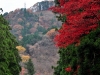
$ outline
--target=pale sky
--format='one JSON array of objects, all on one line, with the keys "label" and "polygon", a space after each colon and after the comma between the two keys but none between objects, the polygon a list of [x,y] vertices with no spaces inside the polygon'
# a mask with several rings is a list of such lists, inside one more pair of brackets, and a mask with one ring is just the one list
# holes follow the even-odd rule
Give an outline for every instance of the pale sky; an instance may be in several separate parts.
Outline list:
[{"label": "pale sky", "polygon": [[0,8],[4,9],[3,10],[3,14],[5,12],[9,12],[14,10],[18,8],[24,8],[25,3],[26,4],[26,8],[28,8],[32,6],[36,3],[38,2],[45,1],[43,0],[0,0]]}]

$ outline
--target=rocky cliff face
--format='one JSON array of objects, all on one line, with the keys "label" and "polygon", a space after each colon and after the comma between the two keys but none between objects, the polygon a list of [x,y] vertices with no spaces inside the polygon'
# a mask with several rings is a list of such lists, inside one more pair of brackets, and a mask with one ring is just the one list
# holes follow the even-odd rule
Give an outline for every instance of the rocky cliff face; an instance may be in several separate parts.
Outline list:
[{"label": "rocky cliff face", "polygon": [[45,1],[39,2],[34,5],[31,7],[29,8],[32,9],[33,12],[41,11],[48,10],[48,8],[51,8],[49,7],[54,6],[54,1],[50,1],[52,0],[48,1]]}]

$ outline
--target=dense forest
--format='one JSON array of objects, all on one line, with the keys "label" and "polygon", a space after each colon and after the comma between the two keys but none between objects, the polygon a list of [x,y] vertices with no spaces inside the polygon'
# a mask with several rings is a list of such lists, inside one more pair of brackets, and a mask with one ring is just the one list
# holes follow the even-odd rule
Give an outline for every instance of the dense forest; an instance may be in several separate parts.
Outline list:
[{"label": "dense forest", "polygon": [[[23,8],[19,9],[15,9],[15,10],[8,13],[7,12],[3,14],[4,18],[9,22],[9,26],[13,29],[9,31],[15,36],[17,41],[20,44],[15,48],[17,48],[20,56],[22,60],[20,63],[21,69],[22,69],[20,73],[21,75],[23,74],[27,74],[31,75],[35,73],[36,74],[40,74],[38,73],[45,75],[49,74],[52,75],[53,73],[53,71],[51,67],[52,65],[56,65],[56,60],[58,59],[57,50],[58,50],[55,46],[53,40],[54,37],[56,33],[55,29],[59,28],[61,24],[61,22],[58,22],[56,18],[55,14],[45,8],[44,7],[48,7],[53,5],[55,3],[51,1],[43,1],[38,3],[40,4],[38,7],[37,3],[30,8],[29,9]],[[33,11],[34,6],[37,6],[36,10],[37,9],[41,6],[43,6],[43,9],[43,10],[40,9],[36,12]],[[29,64],[32,67],[28,67]],[[30,71],[33,71],[31,74]]]},{"label": "dense forest", "polygon": [[100,41],[100,1],[98,0],[54,0],[54,2],[52,1],[45,1],[39,2],[34,5],[28,9],[25,8],[17,9],[8,13],[7,12],[2,15],[1,13],[0,18],[0,75],[100,75],[100,45],[99,47]]}]

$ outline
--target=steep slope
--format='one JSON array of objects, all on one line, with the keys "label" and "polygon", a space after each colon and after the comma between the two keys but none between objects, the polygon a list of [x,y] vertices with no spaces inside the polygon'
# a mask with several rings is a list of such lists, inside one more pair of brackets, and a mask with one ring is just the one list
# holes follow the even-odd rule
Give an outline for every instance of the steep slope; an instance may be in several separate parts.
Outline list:
[{"label": "steep slope", "polygon": [[[21,45],[25,47],[27,49],[26,52],[27,53],[29,54],[33,62],[35,69],[36,72],[35,75],[38,75],[39,72],[39,75],[53,75],[53,71],[51,67],[54,65],[56,65],[57,59],[58,61],[58,56],[57,52],[58,50],[55,46],[53,40],[54,37],[56,33],[55,33],[54,29],[60,27],[61,23],[62,22],[58,22],[56,18],[55,14],[48,10],[47,10],[48,8],[45,9],[45,7],[43,10],[39,9],[39,10],[34,12],[33,8],[32,7],[37,5],[35,3],[31,8],[27,9],[23,8],[19,9],[14,10],[16,11],[12,11],[9,13],[5,13],[4,16],[9,22],[9,26],[10,25],[12,29],[11,32],[16,36],[18,41],[19,41]],[[45,1],[41,1],[43,2],[39,2],[41,6],[47,5],[45,3],[50,3],[49,0],[49,2]],[[48,7],[52,6],[53,1],[51,1],[51,3],[52,4],[48,4],[50,5],[46,7]],[[52,29],[54,30],[51,30]]]},{"label": "steep slope", "polygon": [[49,27],[50,28],[59,27],[59,25],[60,25],[55,16],[52,12],[47,10],[38,12],[31,12],[33,11],[29,9],[25,9],[21,8],[23,9],[16,9],[16,10],[9,13],[10,14],[5,15],[5,17],[10,23],[10,25],[12,29],[11,33],[12,32],[20,41],[20,37],[22,37],[28,34],[34,34],[36,32],[42,32],[46,33]]},{"label": "steep slope", "polygon": [[50,30],[47,34],[43,36],[42,40],[37,42],[35,45],[27,45],[28,49],[29,47],[29,53],[31,57],[32,55],[33,64],[34,62],[35,71],[36,71],[35,75],[53,75],[53,71],[52,66],[56,66],[56,63],[59,57],[58,53],[57,55],[58,50],[55,46],[53,40],[54,36],[56,33],[57,32],[53,32]]}]

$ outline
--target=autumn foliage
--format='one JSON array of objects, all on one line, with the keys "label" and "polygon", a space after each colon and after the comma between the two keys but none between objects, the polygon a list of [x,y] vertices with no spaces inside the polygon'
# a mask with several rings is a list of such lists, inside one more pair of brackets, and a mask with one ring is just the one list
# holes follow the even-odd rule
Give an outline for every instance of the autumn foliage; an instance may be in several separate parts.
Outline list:
[{"label": "autumn foliage", "polygon": [[71,67],[67,67],[66,69],[65,67],[66,72],[71,72],[72,70],[72,68]]},{"label": "autumn foliage", "polygon": [[74,43],[75,44],[80,42],[80,38],[87,34],[91,31],[96,29],[99,25],[97,24],[100,23],[100,0],[55,0],[56,2],[56,3],[55,7],[52,7],[49,9],[58,14],[59,14],[58,19],[59,20],[63,21],[62,27],[58,30],[59,34],[57,35],[56,36],[54,40],[56,41],[56,45],[59,47],[65,47],[69,45]]},{"label": "autumn foliage", "polygon": [[16,48],[19,52],[23,53],[26,49],[24,47],[20,46],[16,46]]}]

